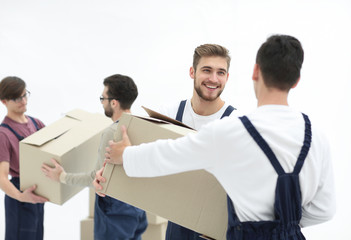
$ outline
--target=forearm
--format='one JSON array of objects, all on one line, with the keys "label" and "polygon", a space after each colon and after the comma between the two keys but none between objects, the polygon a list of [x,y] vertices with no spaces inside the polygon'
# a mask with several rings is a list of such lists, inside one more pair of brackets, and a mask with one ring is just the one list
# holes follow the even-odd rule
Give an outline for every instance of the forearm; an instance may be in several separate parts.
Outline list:
[{"label": "forearm", "polygon": [[210,136],[205,135],[208,133],[203,133],[200,136],[198,132],[197,134],[189,134],[187,137],[178,139],[174,141],[170,140],[162,140],[148,144],[144,144],[134,147],[127,147],[123,154],[123,164],[127,175],[134,177],[151,177],[168,175],[192,170],[205,169],[213,164],[212,152],[204,151],[209,148]]},{"label": "forearm", "polygon": [[[85,173],[65,173],[65,176],[61,177],[60,176],[60,181],[68,185],[72,185],[84,187],[93,187],[92,182],[93,181],[95,176],[96,170],[91,171],[93,172]],[[61,179],[64,179],[64,181],[61,181]]]},{"label": "forearm", "polygon": [[0,187],[3,192],[10,197],[19,201],[21,201],[21,198],[22,194],[10,181],[7,176],[1,176],[0,183]]}]

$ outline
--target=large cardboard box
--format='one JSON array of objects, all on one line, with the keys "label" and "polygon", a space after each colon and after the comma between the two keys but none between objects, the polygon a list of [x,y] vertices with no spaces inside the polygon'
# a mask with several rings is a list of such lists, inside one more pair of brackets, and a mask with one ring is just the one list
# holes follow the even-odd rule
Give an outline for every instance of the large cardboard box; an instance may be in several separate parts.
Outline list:
[{"label": "large cardboard box", "polygon": [[34,193],[48,198],[50,202],[61,205],[84,188],[83,187],[71,186],[53,181],[44,176],[41,170],[41,165],[44,162],[52,166],[50,159],[54,158],[62,165],[67,172],[87,172],[93,170],[97,159],[98,149],[102,131],[113,123],[110,119],[101,114],[86,112],[82,110],[73,110],[65,115],[64,117],[26,138],[20,142],[20,161],[21,191],[35,184],[38,186]]},{"label": "large cardboard box", "polygon": [[[148,178],[131,178],[126,175],[122,166],[107,164],[104,171],[103,176],[108,180],[103,185],[103,189],[104,193],[159,216],[215,239],[224,240],[226,236],[228,218],[226,193],[222,187],[213,175],[203,170],[194,171],[162,177]],[[152,116],[156,116],[162,120],[151,118],[147,118],[125,114],[120,118],[119,127],[125,125],[132,145],[138,145],[142,143],[150,142],[160,139],[174,139],[194,131],[190,129],[172,124],[164,121],[161,119],[169,119],[159,114],[152,114]],[[116,134],[116,140],[121,139],[121,133],[118,127]]]}]

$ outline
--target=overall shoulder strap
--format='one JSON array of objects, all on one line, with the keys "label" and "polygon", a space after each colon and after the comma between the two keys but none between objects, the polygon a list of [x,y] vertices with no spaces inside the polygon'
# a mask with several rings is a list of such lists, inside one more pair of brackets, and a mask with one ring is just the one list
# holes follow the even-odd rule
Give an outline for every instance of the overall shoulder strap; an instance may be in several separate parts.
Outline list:
[{"label": "overall shoulder strap", "polygon": [[183,115],[186,103],[186,100],[182,100],[180,103],[180,105],[179,105],[176,117],[176,120],[182,122]]},{"label": "overall shoulder strap", "polygon": [[279,176],[285,173],[285,172],[281,166],[275,155],[267,143],[258,132],[247,117],[245,116],[239,118],[249,133],[262,150],[270,161]]},{"label": "overall shoulder strap", "polygon": [[3,123],[0,125],[2,127],[4,127],[8,129],[16,136],[19,141],[23,140],[24,138],[24,137],[20,135],[7,124]]},{"label": "overall shoulder strap", "polygon": [[31,120],[35,126],[38,132],[39,128],[38,125],[34,118],[30,116],[28,116]]},{"label": "overall shoulder strap", "polygon": [[235,110],[237,109],[232,106],[230,104],[226,109],[225,111],[221,117],[221,119],[225,117],[230,116],[231,113]]},{"label": "overall shoulder strap", "polygon": [[305,123],[305,133],[303,145],[302,147],[297,161],[293,172],[296,174],[299,174],[309,151],[311,145],[312,137],[311,127],[311,123],[307,115],[306,115],[302,113]]}]

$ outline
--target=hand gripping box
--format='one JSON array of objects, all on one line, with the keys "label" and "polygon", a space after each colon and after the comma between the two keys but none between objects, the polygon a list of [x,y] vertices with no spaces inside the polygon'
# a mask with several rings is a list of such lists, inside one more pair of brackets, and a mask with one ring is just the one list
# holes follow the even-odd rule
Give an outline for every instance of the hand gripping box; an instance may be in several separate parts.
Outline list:
[{"label": "hand gripping box", "polygon": [[79,172],[88,172],[94,169],[97,159],[98,149],[102,131],[112,123],[111,119],[101,114],[87,112],[78,109],[67,113],[64,117],[31,135],[20,142],[20,188],[23,190],[35,184],[37,185],[36,194],[48,198],[50,202],[61,205],[76,194],[83,189],[82,187],[72,186],[64,184],[51,180],[44,175],[41,170],[42,163],[46,163],[51,166],[54,166],[49,159],[54,158],[62,165],[66,172],[74,173]]},{"label": "hand gripping box", "polygon": [[[107,164],[103,174],[107,181],[103,185],[103,192],[108,195],[162,217],[200,233],[215,239],[222,240],[226,239],[226,233],[228,220],[227,209],[227,202],[226,193],[222,187],[213,175],[204,170],[200,170],[160,177],[150,178],[133,178],[126,176],[122,166]],[[138,145],[142,143],[150,142],[160,139],[174,139],[195,131],[183,126],[176,125],[178,122],[167,117],[147,109],[150,116],[158,118],[147,118],[125,114],[121,117],[115,139],[117,141],[121,139],[121,135],[120,126],[125,125],[132,145]]]}]

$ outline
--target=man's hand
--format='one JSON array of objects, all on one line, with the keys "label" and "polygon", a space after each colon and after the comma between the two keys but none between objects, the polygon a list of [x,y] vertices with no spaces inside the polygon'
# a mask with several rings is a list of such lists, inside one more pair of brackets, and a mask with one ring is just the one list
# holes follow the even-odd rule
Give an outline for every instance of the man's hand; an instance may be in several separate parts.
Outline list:
[{"label": "man's hand", "polygon": [[103,170],[104,170],[106,162],[105,164],[104,162],[104,166],[101,169],[96,172],[95,179],[94,178],[93,183],[95,190],[96,194],[97,194],[102,197],[106,197],[104,196],[106,195],[100,192],[103,188],[100,184],[100,182],[106,182],[105,178],[102,177]]},{"label": "man's hand", "polygon": [[39,203],[43,203],[49,200],[45,198],[37,195],[34,193],[32,192],[36,189],[36,185],[33,185],[33,186],[26,189],[22,192],[19,200],[22,202],[32,203],[34,204]]},{"label": "man's hand", "polygon": [[41,170],[45,175],[45,176],[55,181],[59,182],[60,180],[60,174],[65,171],[64,170],[63,167],[59,165],[59,164],[55,159],[51,159],[51,161],[54,165],[55,167],[53,168],[48,165],[44,163],[43,162]]},{"label": "man's hand", "polygon": [[106,148],[105,159],[106,162],[119,165],[123,164],[123,153],[125,148],[131,145],[125,126],[121,126],[122,136],[122,140],[118,142],[109,141],[109,147]]}]

